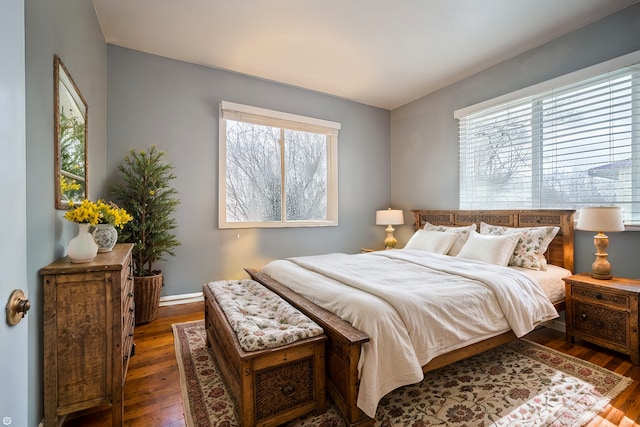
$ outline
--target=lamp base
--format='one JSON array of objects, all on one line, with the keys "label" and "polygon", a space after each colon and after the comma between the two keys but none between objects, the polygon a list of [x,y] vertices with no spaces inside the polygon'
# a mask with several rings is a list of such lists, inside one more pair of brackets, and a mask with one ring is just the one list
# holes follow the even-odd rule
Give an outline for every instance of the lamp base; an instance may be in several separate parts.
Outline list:
[{"label": "lamp base", "polygon": [[596,279],[607,280],[612,278],[611,271],[611,266],[607,258],[608,255],[605,251],[608,245],[608,237],[604,233],[600,232],[594,238],[594,244],[596,248],[595,260],[592,264],[592,277]]},{"label": "lamp base", "polygon": [[389,226],[385,229],[386,233],[386,237],[384,241],[385,246],[385,250],[394,249],[397,243],[397,239],[393,236],[394,229],[391,225],[387,225]]}]

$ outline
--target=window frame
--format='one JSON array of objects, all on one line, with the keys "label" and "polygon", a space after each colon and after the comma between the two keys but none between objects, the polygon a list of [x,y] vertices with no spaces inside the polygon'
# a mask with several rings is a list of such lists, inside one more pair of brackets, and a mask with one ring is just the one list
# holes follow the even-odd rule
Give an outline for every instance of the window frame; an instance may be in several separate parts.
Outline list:
[{"label": "window frame", "polygon": [[[338,134],[341,127],[340,123],[230,102],[223,100],[220,104],[219,125],[219,172],[218,225],[220,229],[261,228],[288,228],[338,226]],[[284,159],[284,141],[281,137],[280,169],[281,187],[281,209],[282,217],[280,221],[246,222],[235,222],[227,221],[226,156],[227,120],[233,120],[279,128],[282,135],[284,130],[310,132],[326,135],[327,141],[327,215],[325,220],[286,220],[286,183]]]},{"label": "window frame", "polygon": [[[465,179],[463,156],[463,139],[466,127],[463,131],[463,121],[476,114],[501,109],[505,111],[511,111],[511,105],[516,106],[527,99],[531,106],[532,110],[530,118],[531,128],[531,163],[525,166],[531,166],[532,182],[533,186],[531,196],[532,207],[539,206],[546,208],[550,206],[543,206],[538,194],[535,190],[536,179],[540,179],[546,166],[541,159],[543,142],[539,133],[542,123],[535,120],[542,119],[539,114],[534,112],[545,99],[547,93],[557,90],[561,91],[572,85],[627,68],[634,67],[640,64],[640,50],[626,55],[535,85],[454,111],[454,118],[459,120],[459,187],[458,192],[460,208],[470,208],[463,202],[463,183]],[[630,107],[632,107],[631,119],[633,124],[631,130],[632,137],[629,143],[633,164],[640,164],[640,141],[637,137],[639,124],[632,119],[640,117],[637,111],[640,106],[638,86],[635,82],[638,78],[638,71],[635,77],[631,76],[631,87],[635,88]],[[637,178],[633,175],[629,184],[632,197],[630,201],[619,200],[623,207],[630,207],[631,211],[625,217],[625,224],[627,229],[640,229],[640,188],[637,184]],[[572,206],[568,204],[555,206],[557,208],[572,208],[577,209],[588,204],[577,202]],[[491,201],[478,201],[474,208],[499,209],[493,206],[482,205]],[[591,206],[599,204],[595,200]]]}]

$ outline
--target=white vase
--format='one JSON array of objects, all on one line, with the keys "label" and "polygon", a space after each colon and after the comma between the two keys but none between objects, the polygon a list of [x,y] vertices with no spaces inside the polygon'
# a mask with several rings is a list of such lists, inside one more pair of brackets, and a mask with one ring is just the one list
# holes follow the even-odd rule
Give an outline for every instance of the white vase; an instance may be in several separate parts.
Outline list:
[{"label": "white vase", "polygon": [[98,246],[98,252],[107,252],[111,251],[117,242],[118,234],[116,229],[113,225],[109,224],[97,224],[93,230],[92,235],[95,241]]},{"label": "white vase", "polygon": [[79,228],[78,234],[68,243],[67,250],[67,254],[72,263],[84,263],[93,261],[98,251],[98,246],[95,242],[93,237],[89,232],[89,224],[80,223],[78,224]]}]

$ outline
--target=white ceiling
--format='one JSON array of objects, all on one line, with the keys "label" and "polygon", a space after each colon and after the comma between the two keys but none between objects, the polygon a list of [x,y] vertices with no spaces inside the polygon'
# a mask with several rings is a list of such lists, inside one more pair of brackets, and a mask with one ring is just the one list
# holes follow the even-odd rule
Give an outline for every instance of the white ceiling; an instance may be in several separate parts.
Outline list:
[{"label": "white ceiling", "polygon": [[244,74],[337,96],[362,103],[387,109],[393,109],[585,25],[634,3],[639,0],[93,0],[105,39],[109,43],[165,57]]}]

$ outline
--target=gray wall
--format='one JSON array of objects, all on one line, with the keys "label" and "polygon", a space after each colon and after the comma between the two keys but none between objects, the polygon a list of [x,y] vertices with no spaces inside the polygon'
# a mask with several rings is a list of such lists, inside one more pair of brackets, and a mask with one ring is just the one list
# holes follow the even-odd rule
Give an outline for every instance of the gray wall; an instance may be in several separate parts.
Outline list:
[{"label": "gray wall", "polygon": [[[390,115],[388,111],[313,92],[232,73],[168,59],[111,45],[108,49],[108,65],[107,176],[110,184],[117,181],[117,166],[130,149],[145,149],[153,143],[166,152],[166,158],[174,165],[177,179],[173,182],[182,200],[176,215],[178,225],[177,236],[182,245],[176,249],[176,255],[159,264],[165,275],[164,295],[175,295],[201,291],[203,284],[213,280],[246,277],[243,267],[261,268],[268,260],[282,257],[339,251],[356,253],[363,246],[382,245],[385,230],[375,225],[375,210],[388,207],[390,196],[389,148],[390,132]],[[223,100],[342,123],[338,141],[339,183],[339,227],[218,230],[218,126],[219,104]]]},{"label": "gray wall", "polygon": [[[640,4],[636,4],[578,30],[392,111],[391,116],[392,135],[391,172],[392,179],[391,200],[394,206],[405,209],[405,217],[410,209],[431,208],[458,208],[458,133],[457,122],[452,115],[455,110],[590,66],[640,49]],[[637,250],[640,246],[640,232],[610,233],[609,257],[615,275],[640,278],[640,265],[637,261]],[[590,271],[595,251],[592,241],[594,233],[577,231],[575,240],[577,272]],[[411,228],[405,226],[398,233],[399,242],[405,243],[412,233]]]},{"label": "gray wall", "polygon": [[27,174],[26,178],[27,196],[27,275],[32,305],[29,315],[29,377],[28,381],[29,401],[29,426],[36,426],[43,416],[42,323],[42,281],[38,274],[39,269],[65,254],[65,246],[77,231],[77,226],[63,219],[63,211],[54,210],[53,76],[53,54],[58,53],[88,103],[89,187],[89,196],[94,200],[105,187],[106,117],[106,45],[92,3],[88,1],[66,0],[25,0],[26,52],[26,140]]}]

